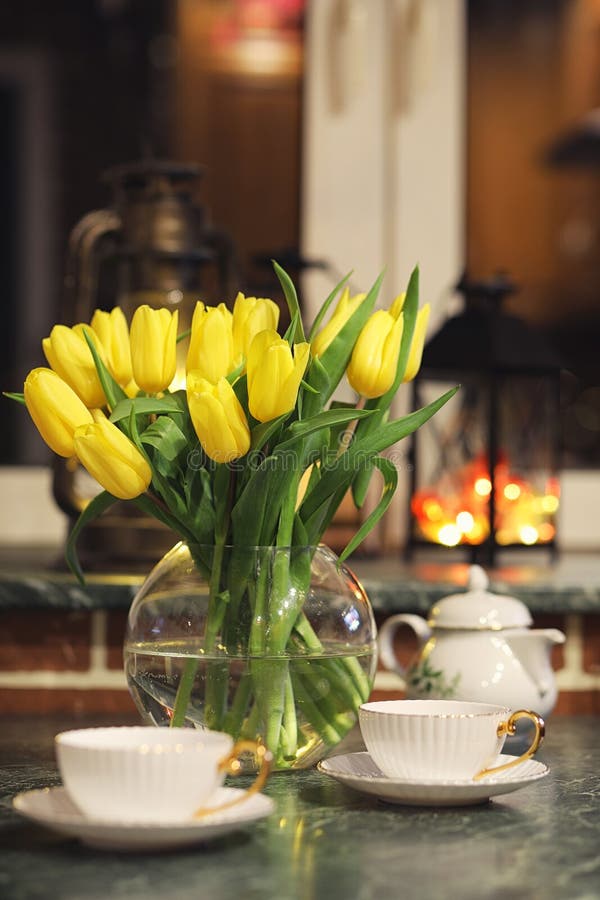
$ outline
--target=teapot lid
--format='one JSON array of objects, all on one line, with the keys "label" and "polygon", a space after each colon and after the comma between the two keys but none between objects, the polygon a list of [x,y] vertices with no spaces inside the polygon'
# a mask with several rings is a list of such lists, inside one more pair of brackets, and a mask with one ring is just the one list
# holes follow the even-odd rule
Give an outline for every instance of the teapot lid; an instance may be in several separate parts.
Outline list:
[{"label": "teapot lid", "polygon": [[524,603],[516,598],[491,593],[487,590],[489,582],[488,576],[482,567],[475,565],[469,567],[468,592],[447,596],[433,606],[429,614],[428,624],[432,627],[454,629],[489,630],[500,630],[505,628],[526,627],[532,625],[532,618],[528,609]]}]

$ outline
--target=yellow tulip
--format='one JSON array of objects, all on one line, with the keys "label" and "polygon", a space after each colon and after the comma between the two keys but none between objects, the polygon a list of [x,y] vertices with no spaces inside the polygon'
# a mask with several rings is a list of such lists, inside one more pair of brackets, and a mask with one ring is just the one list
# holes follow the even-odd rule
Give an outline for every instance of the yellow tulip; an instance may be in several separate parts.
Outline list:
[{"label": "yellow tulip", "polygon": [[295,404],[300,384],[309,359],[310,347],[308,343],[295,344],[293,357],[288,343],[272,330],[266,330],[259,333],[253,340],[250,346],[247,363],[247,375],[249,402],[249,408],[253,417],[262,422],[269,421],[292,410]]},{"label": "yellow tulip", "polygon": [[174,378],[176,369],[176,349],[178,318],[178,309],[172,312],[165,308],[154,309],[147,305],[141,305],[136,309],[131,323],[130,338],[133,379],[140,388],[149,393],[156,393],[168,388]]},{"label": "yellow tulip", "polygon": [[54,452],[63,457],[71,457],[75,454],[73,438],[76,427],[93,422],[92,414],[79,397],[72,389],[57,373],[50,369],[41,367],[31,370],[24,383],[24,395],[26,406],[33,421],[45,442]]},{"label": "yellow tulip", "polygon": [[366,294],[360,293],[351,298],[349,288],[345,288],[342,293],[335,310],[328,322],[315,337],[312,342],[311,347],[312,353],[314,357],[318,357],[322,355],[365,298]]},{"label": "yellow tulip", "polygon": [[241,291],[236,298],[233,310],[233,333],[234,351],[238,365],[247,360],[250,345],[254,337],[261,331],[269,329],[276,331],[278,326],[280,311],[276,303],[266,298],[246,297]]},{"label": "yellow tulip", "polygon": [[75,430],[74,435],[75,452],[79,460],[93,478],[106,490],[114,496],[124,500],[133,499],[148,489],[152,478],[152,471],[147,461],[130,439],[122,432],[99,411],[95,411],[93,423],[83,425]]},{"label": "yellow tulip", "polygon": [[221,377],[216,384],[212,384],[197,371],[188,372],[187,385],[188,404],[191,418],[197,435],[207,455],[218,463],[227,463],[245,455],[250,447],[250,431],[244,411],[232,387],[225,377]]},{"label": "yellow tulip", "polygon": [[403,329],[403,318],[400,313],[396,318],[387,310],[377,310],[366,322],[357,338],[347,370],[348,380],[356,392],[368,398],[381,397],[393,384],[396,374]]},{"label": "yellow tulip", "polygon": [[63,325],[54,325],[49,337],[42,340],[43,351],[50,366],[75,392],[89,409],[105,406],[106,399],[100,383],[91,352],[84,336],[84,330],[91,337],[102,360],[106,362],[104,351],[96,335],[88,325],[79,324],[71,328]]},{"label": "yellow tulip", "polygon": [[421,363],[425,338],[430,311],[430,304],[427,304],[418,312],[409,355],[405,372],[403,378],[403,382],[408,382],[414,379],[419,370]]},{"label": "yellow tulip", "polygon": [[204,378],[214,384],[232,371],[236,366],[233,341],[232,314],[222,302],[216,307],[204,307],[203,303],[198,303],[194,312],[191,329],[191,333],[186,365],[186,371],[196,371]]},{"label": "yellow tulip", "polygon": [[91,320],[91,327],[100,340],[106,354],[108,368],[111,374],[123,388],[132,380],[131,354],[128,325],[124,313],[120,307],[115,307],[109,312],[97,309],[94,313]]},{"label": "yellow tulip", "polygon": [[403,310],[404,305],[406,298],[406,292],[403,292],[397,296],[392,303],[389,310],[390,314],[396,319],[399,317]]}]

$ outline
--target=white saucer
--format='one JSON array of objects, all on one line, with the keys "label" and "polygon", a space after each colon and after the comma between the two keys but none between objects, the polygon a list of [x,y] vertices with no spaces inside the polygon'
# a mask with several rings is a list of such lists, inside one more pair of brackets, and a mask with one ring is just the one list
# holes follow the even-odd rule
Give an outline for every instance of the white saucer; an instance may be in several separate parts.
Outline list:
[{"label": "white saucer", "polygon": [[[344,784],[361,792],[372,795],[392,803],[416,806],[461,806],[484,803],[494,796],[515,791],[547,775],[549,770],[546,765],[532,758],[511,769],[478,781],[406,781],[385,777],[367,752],[357,752],[332,757],[318,763],[318,770]],[[508,755],[500,755],[497,761],[498,766],[517,758]]]},{"label": "white saucer", "polygon": [[[274,802],[263,794],[255,794],[239,805],[209,814],[202,818],[170,825],[105,821],[86,818],[73,803],[63,787],[54,787],[20,793],[13,800],[13,808],[24,816],[66,835],[77,838],[89,846],[102,849],[133,850],[141,851],[173,848],[200,843],[241,828],[272,813],[274,809]],[[225,803],[245,793],[240,789],[222,787],[211,800],[211,803]]]}]

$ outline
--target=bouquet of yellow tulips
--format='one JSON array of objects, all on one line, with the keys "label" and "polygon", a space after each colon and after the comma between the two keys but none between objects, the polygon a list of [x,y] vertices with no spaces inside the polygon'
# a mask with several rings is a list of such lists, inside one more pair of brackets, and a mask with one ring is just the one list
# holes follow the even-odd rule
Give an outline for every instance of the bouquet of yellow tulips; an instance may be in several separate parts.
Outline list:
[{"label": "bouquet of yellow tulips", "polygon": [[[170,527],[188,545],[199,570],[208,566],[201,547],[213,547],[210,566],[211,599],[204,651],[231,639],[274,660],[284,655],[290,640],[314,648],[316,641],[301,616],[311,560],[297,549],[317,546],[348,490],[359,508],[363,504],[373,471],[378,470],[383,480],[379,500],[341,555],[342,560],[354,551],[387,509],[399,480],[396,466],[382,452],[423,424],[454,394],[452,390],[427,407],[395,420],[388,417],[396,390],[419,370],[429,307],[418,308],[418,269],[412,273],[406,292],[395,298],[389,308],[374,311],[382,276],[367,293],[351,296],[345,279],[334,288],[306,335],[295,287],[286,272],[274,263],[289,308],[290,324],[282,337],[278,332],[279,308],[272,300],[237,295],[231,312],[224,303],[212,308],[197,302],[189,334],[178,335],[178,312],[139,306],[129,326],[121,309],[95,312],[89,324],[57,325],[41,344],[50,368],[35,368],[26,377],[23,394],[8,395],[24,403],[44,440],[59,456],[76,458],[103,489],[84,509],[67,542],[66,557],[74,573],[82,577],[75,547],[80,529],[118,500],[129,500]],[[277,672],[272,668],[255,671],[254,696],[262,718],[260,732],[271,750],[280,755],[290,685],[284,666]],[[266,599],[244,591],[244,566],[223,566],[225,548],[264,547],[288,548]],[[184,723],[196,664],[191,660],[181,680],[172,712],[172,724]],[[370,691],[363,674],[350,665],[338,674],[359,705]],[[204,724],[222,729],[226,716],[216,674]],[[185,386],[176,386],[177,343],[188,339]],[[354,403],[336,401],[332,396],[345,374],[358,397]],[[246,705],[232,731],[242,732]],[[234,571],[237,586],[226,583]]]}]

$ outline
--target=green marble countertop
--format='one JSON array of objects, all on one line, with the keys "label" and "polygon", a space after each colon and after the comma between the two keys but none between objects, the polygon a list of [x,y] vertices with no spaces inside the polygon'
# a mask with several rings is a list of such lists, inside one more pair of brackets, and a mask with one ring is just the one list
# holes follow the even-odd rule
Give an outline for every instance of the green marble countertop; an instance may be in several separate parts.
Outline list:
[{"label": "green marble countertop", "polygon": [[[142,573],[88,572],[83,587],[68,573],[61,569],[62,558],[60,550],[43,548],[6,548],[0,548],[0,610],[32,608],[99,609],[127,609],[143,579]],[[518,556],[489,572],[491,589],[499,593],[517,596],[527,604],[532,613],[600,612],[600,558],[594,555],[572,554],[559,557],[555,563],[550,563],[547,554],[528,557]],[[383,613],[406,611],[425,613],[442,597],[465,589],[468,577],[468,564],[437,555],[430,559],[409,564],[398,558],[352,558],[350,565],[362,582],[376,612]]]},{"label": "green marble countertop", "polygon": [[265,791],[275,799],[276,812],[266,820],[204,846],[174,852],[143,854],[94,851],[16,816],[10,804],[16,792],[60,783],[53,759],[52,736],[61,729],[104,722],[40,718],[33,720],[0,720],[0,896],[5,900],[224,900],[384,900],[401,897],[407,900],[480,900],[484,897],[520,900],[591,900],[600,896],[600,776],[598,770],[599,720],[558,718],[549,723],[547,739],[537,756],[551,766],[549,777],[481,806],[439,809],[422,809],[388,805],[349,790],[314,770],[272,776]]}]

